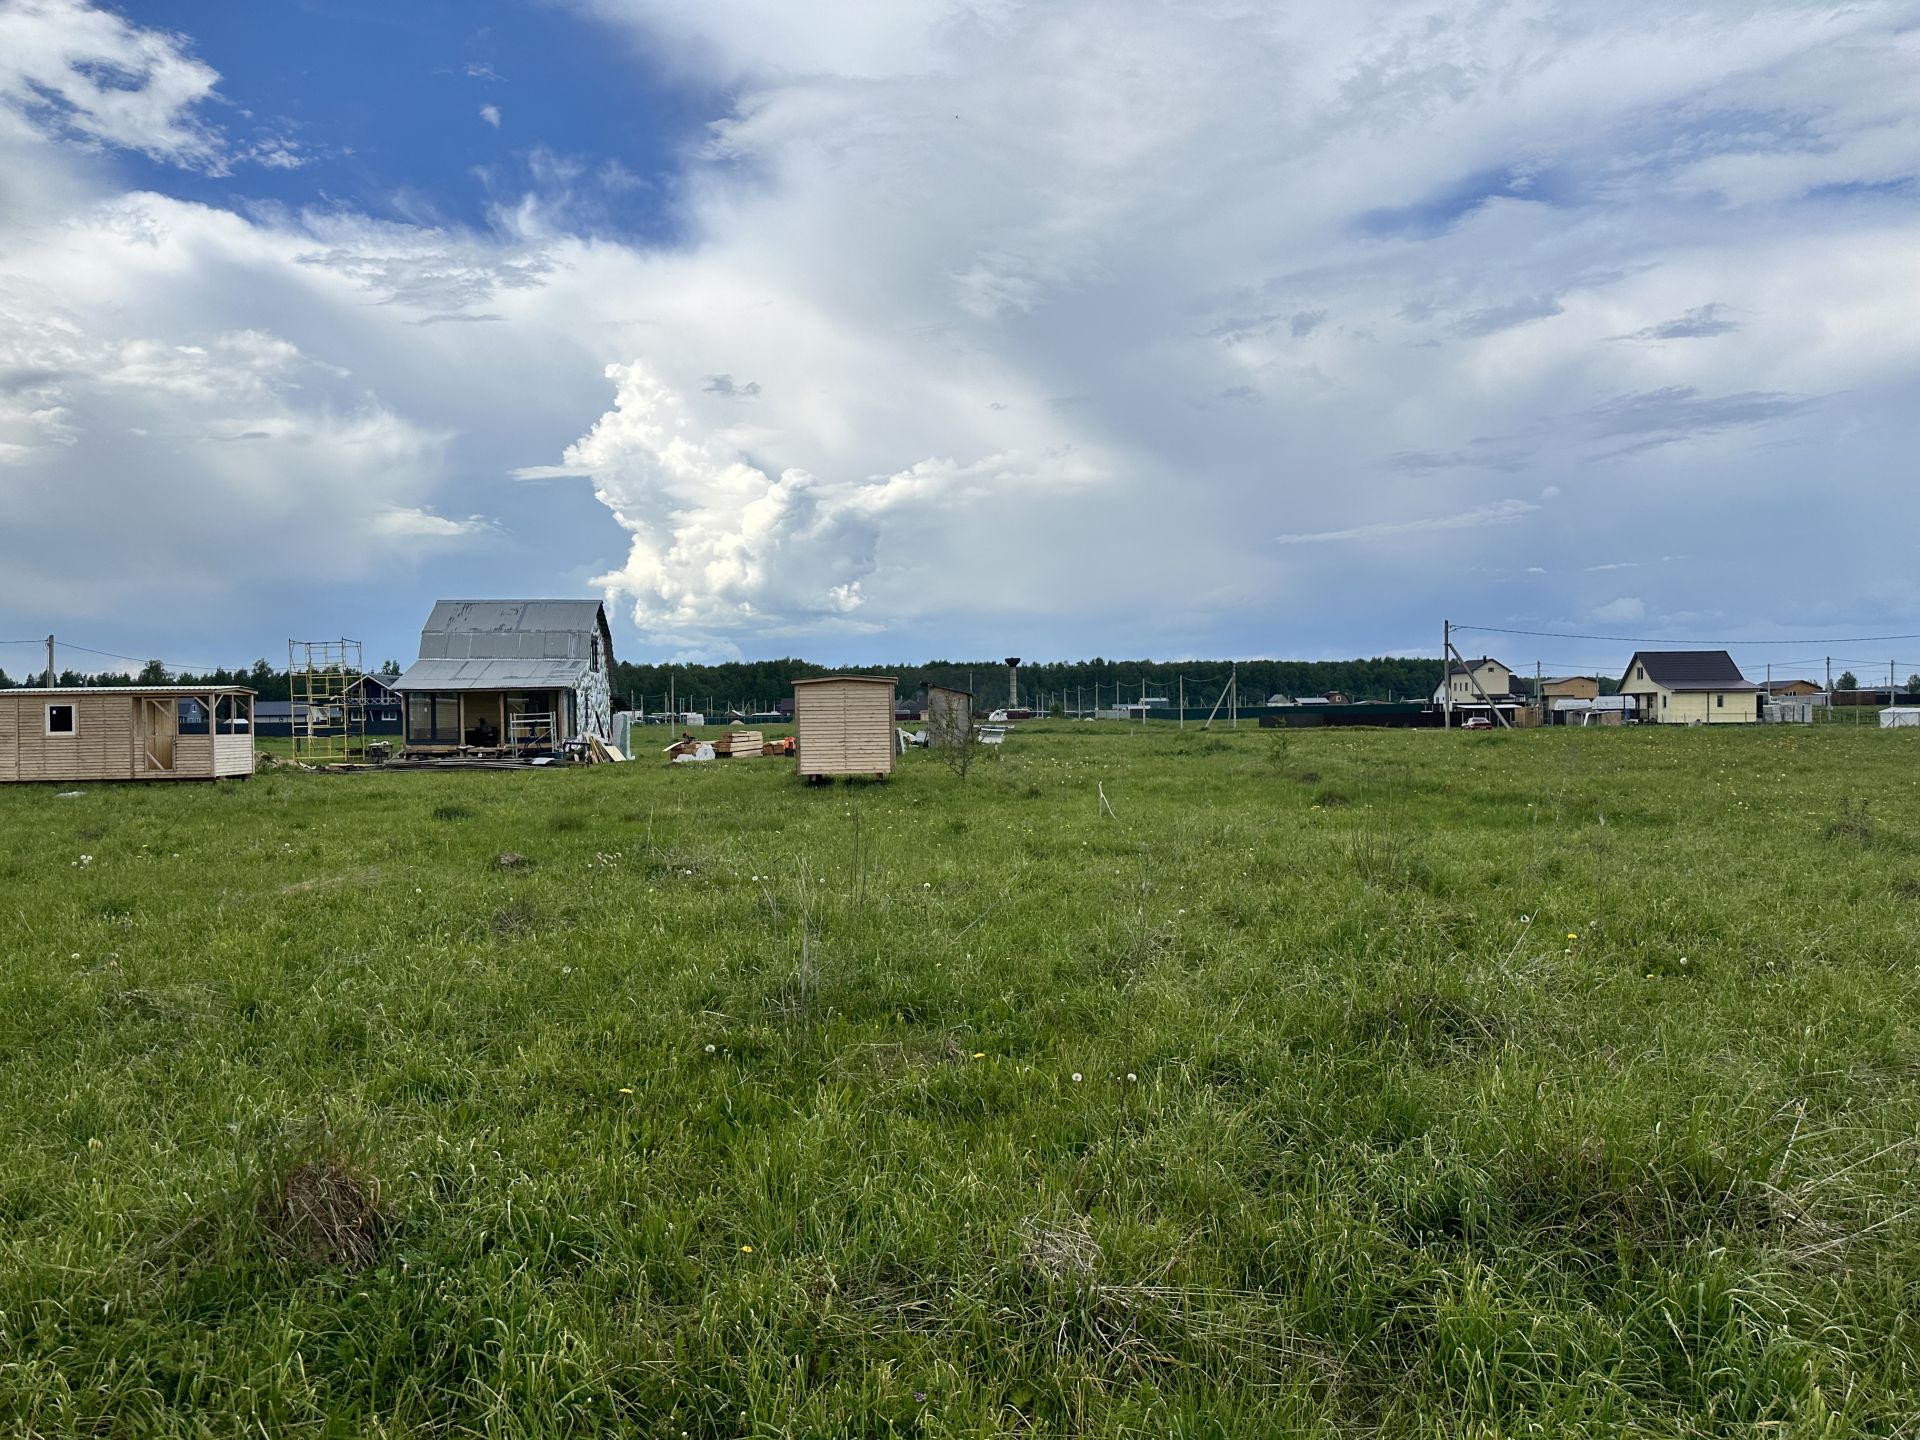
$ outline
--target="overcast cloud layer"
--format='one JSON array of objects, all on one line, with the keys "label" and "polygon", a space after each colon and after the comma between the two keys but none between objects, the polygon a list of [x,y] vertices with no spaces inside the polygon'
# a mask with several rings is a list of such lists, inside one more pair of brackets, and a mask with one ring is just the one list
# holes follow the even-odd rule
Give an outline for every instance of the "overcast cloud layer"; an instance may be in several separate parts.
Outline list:
[{"label": "overcast cloud layer", "polygon": [[[1910,456],[1920,435],[1920,7],[1127,3],[670,4],[577,0],[579,13],[650,84],[685,92],[710,120],[680,143],[648,237],[609,221],[609,196],[636,183],[612,158],[543,149],[535,105],[482,75],[458,114],[514,164],[439,178],[488,190],[490,223],[458,227],[408,204],[262,201],[259,176],[297,172],[327,144],[226,102],[231,75],[182,36],[69,0],[0,2],[0,504],[0,639],[64,629],[187,659],[245,660],[295,634],[359,629],[400,659],[435,594],[608,593],[633,659],[805,653],[827,661],[994,654],[1323,655],[1433,648],[1442,616],[1544,631],[1718,637],[1920,631],[1908,544],[1920,521]],[[1513,662],[1606,663],[1621,646],[1491,639]]]}]

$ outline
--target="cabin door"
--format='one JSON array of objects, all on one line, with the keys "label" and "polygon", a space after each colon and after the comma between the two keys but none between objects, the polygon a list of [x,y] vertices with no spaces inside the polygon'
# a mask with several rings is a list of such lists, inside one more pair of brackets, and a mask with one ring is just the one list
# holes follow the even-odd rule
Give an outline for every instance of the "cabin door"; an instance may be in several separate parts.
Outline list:
[{"label": "cabin door", "polygon": [[175,743],[178,732],[178,717],[177,702],[170,697],[164,699],[144,698],[140,700],[137,715],[136,736],[143,749],[143,768],[151,772],[172,773],[175,767]]}]

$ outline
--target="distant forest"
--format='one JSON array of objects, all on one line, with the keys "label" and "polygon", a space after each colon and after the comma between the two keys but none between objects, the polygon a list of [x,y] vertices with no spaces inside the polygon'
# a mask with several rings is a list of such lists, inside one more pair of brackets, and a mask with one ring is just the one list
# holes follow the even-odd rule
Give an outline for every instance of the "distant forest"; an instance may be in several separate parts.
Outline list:
[{"label": "distant forest", "polygon": [[[764,709],[790,694],[793,680],[839,673],[896,676],[902,696],[914,693],[925,683],[975,690],[986,702],[1005,703],[1007,668],[999,661],[936,661],[915,665],[828,667],[793,658],[711,665],[646,665],[617,662],[612,679],[616,697],[625,708],[665,709],[670,689],[681,709]],[[1180,678],[1185,676],[1187,705],[1211,705],[1227,682],[1230,661],[1111,661],[1097,657],[1083,662],[1022,664],[1019,683],[1022,703],[1039,705],[1057,700],[1070,707],[1089,706],[1114,704],[1116,699],[1177,698]],[[1339,691],[1357,700],[1426,698],[1438,684],[1441,664],[1435,659],[1378,658],[1335,661],[1242,661],[1239,667],[1241,705],[1262,705],[1270,695],[1304,696]],[[289,699],[287,673],[263,658],[250,666],[202,673],[176,672],[153,660],[136,672],[84,674],[68,669],[57,677],[61,686],[104,687],[143,684],[231,684],[251,687],[264,699]],[[0,688],[44,683],[44,671],[15,677],[0,669]],[[384,673],[397,673],[400,667],[390,660],[381,667]]]},{"label": "distant forest", "polygon": [[[671,691],[680,710],[747,711],[766,709],[791,693],[792,681],[830,674],[894,675],[903,697],[929,684],[974,690],[986,703],[1006,703],[1007,669],[1002,661],[934,661],[917,665],[828,667],[793,658],[712,665],[646,665],[617,662],[612,679],[619,707],[664,710]],[[1183,676],[1187,707],[1211,706],[1222,693],[1231,669],[1231,661],[1108,660],[1098,657],[1088,661],[1025,663],[1019,670],[1020,703],[1044,710],[1056,702],[1072,710],[1155,696],[1176,702]],[[1441,662],[1428,658],[1379,657],[1328,661],[1239,661],[1239,701],[1242,706],[1261,706],[1272,694],[1295,698],[1340,692],[1355,701],[1427,699],[1439,684]],[[289,699],[287,674],[262,657],[251,666],[202,674],[171,671],[155,660],[133,673],[82,674],[69,669],[59,675],[61,686],[102,687],[141,684],[231,684],[252,687],[263,700]],[[0,688],[44,683],[44,671],[15,678],[0,669]],[[379,673],[398,674],[400,667],[389,659]],[[1613,690],[1611,677],[1602,677],[1602,689]],[[1521,688],[1530,688],[1530,677],[1519,676]]]}]

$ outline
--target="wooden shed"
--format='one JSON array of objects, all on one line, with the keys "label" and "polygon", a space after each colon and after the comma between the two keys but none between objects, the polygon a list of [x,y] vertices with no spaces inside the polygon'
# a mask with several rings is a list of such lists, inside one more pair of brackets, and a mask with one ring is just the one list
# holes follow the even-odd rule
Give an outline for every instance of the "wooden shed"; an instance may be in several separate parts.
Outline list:
[{"label": "wooden shed", "polygon": [[794,704],[797,774],[809,778],[842,775],[888,775],[895,768],[895,677],[834,676],[794,682]]},{"label": "wooden shed", "polygon": [[0,782],[209,779],[251,776],[255,767],[252,689],[226,686],[146,686],[110,688],[0,689]]}]

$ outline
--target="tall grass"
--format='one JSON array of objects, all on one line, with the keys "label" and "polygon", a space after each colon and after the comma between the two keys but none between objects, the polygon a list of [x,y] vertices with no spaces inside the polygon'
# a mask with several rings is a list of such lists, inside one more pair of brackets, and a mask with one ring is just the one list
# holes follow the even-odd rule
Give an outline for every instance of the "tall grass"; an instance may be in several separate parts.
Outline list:
[{"label": "tall grass", "polygon": [[1832,729],[1479,734],[1225,731],[1036,723],[962,774],[918,754],[888,783],[803,788],[780,761],[496,774],[264,775],[242,786],[0,790],[0,1431],[30,1435],[1268,1435],[1313,1429],[1386,1434],[1894,1434],[1920,1410],[1916,935],[1920,930],[1920,751],[1907,733]]}]

